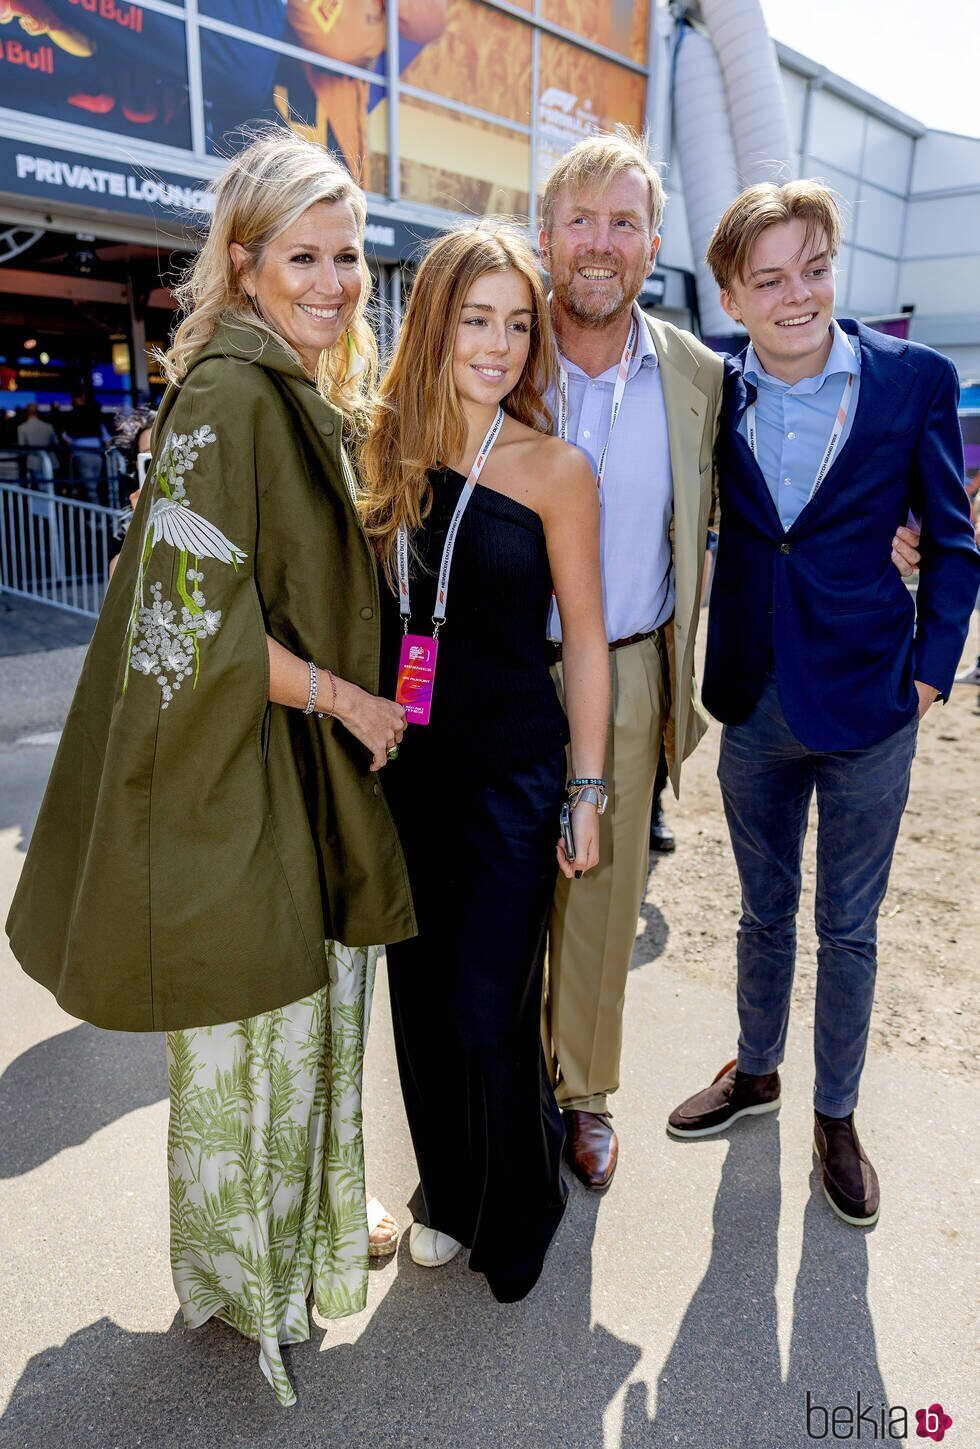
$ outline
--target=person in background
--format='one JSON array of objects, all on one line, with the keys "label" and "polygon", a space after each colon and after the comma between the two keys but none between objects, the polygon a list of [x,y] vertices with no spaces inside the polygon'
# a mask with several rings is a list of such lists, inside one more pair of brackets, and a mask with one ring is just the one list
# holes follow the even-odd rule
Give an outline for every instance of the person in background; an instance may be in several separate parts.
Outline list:
[{"label": "person in background", "polygon": [[19,424],[16,434],[18,447],[33,449],[26,457],[26,471],[30,480],[53,481],[55,466],[54,456],[49,450],[57,444],[57,434],[50,422],[40,417],[36,404],[30,402],[27,406],[24,421]]},{"label": "person in background", "polygon": [[123,460],[124,475],[130,486],[128,514],[124,513],[109,539],[108,577],[112,577],[120,551],[142,488],[151,458],[152,427],[156,417],[156,408],[142,407],[118,419],[113,444]]},{"label": "person in background", "polygon": [[674,833],[664,817],[662,797],[668,781],[668,769],[665,749],[662,746],[654,784],[650,832],[650,850],[659,854],[672,853],[676,847],[676,839]]},{"label": "person in background", "polygon": [[[420,1173],[409,1246],[414,1261],[430,1268],[449,1261],[465,1243],[498,1302],[516,1302],[532,1289],[564,1210],[567,1191],[560,1176],[563,1130],[541,1046],[540,1015],[544,935],[557,872],[555,854],[561,803],[567,792],[573,849],[558,845],[558,862],[573,891],[597,862],[609,689],[599,566],[599,508],[588,460],[549,433],[551,419],[543,400],[556,375],[547,301],[533,253],[515,229],[491,222],[441,237],[420,265],[373,428],[363,451],[364,519],[382,566],[386,685],[439,637],[429,723],[412,723],[385,781],[407,856],[419,921],[417,939],[388,946],[388,974],[400,1078]],[[564,712],[550,675],[546,631],[553,589],[566,633]],[[566,793],[566,743],[570,740],[571,780]]]},{"label": "person in background", "polygon": [[92,398],[81,392],[74,397],[72,412],[62,421],[62,438],[71,448],[71,473],[81,484],[87,501],[97,505],[100,501],[99,487],[103,472],[103,451],[109,440],[100,409]]},{"label": "person in background", "polygon": [[[870,1024],[877,966],[876,925],[907,794],[920,719],[950,691],[977,591],[980,564],[964,488],[956,369],[938,353],[835,317],[834,262],[841,246],[842,220],[833,194],[816,180],[751,186],[735,199],[715,228],[707,256],[726,310],[750,335],[747,348],[728,362],[717,457],[721,529],[710,605],[703,699],[723,727],[718,775],[743,897],[737,944],[738,1056],[668,1117],[668,1132],[687,1139],[711,1136],[744,1117],[777,1110],[795,963],[802,850],[813,793],[819,809],[815,921],[818,940],[815,1021],[814,1143],[827,1202],[843,1222],[870,1227],[879,1215],[879,1180],[853,1123]],[[898,526],[911,515],[922,520],[922,562],[915,602],[899,576]]]}]

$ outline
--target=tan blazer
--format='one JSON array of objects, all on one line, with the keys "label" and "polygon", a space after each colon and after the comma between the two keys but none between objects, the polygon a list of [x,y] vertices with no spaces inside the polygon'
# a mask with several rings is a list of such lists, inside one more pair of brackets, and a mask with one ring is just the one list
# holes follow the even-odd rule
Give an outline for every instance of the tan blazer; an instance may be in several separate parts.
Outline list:
[{"label": "tan blazer", "polygon": [[659,320],[646,317],[659,360],[668,427],[674,502],[672,540],[675,580],[675,612],[666,629],[670,677],[670,705],[664,736],[670,777],[675,794],[679,794],[681,763],[694,749],[708,727],[694,671],[694,656],[707,530],[714,511],[716,492],[714,456],[723,384],[723,360],[690,334]]}]

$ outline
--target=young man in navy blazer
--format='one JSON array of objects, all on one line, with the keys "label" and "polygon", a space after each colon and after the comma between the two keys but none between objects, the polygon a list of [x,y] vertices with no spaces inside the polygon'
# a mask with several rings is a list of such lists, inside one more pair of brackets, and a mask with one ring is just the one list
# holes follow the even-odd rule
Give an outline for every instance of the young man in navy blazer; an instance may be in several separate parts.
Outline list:
[{"label": "young man in navy blazer", "polygon": [[[668,1130],[681,1138],[713,1135],[741,1117],[777,1109],[795,957],[803,840],[814,789],[819,809],[815,919],[819,945],[815,1016],[815,1141],[827,1201],[843,1221],[869,1227],[880,1212],[878,1178],[853,1125],[874,995],[877,921],[908,789],[919,722],[937,698],[947,698],[965,641],[980,571],[964,483],[956,372],[949,361],[927,348],[881,335],[853,321],[835,322],[834,260],[841,242],[841,217],[832,193],[814,181],[749,187],[732,203],[715,230],[707,255],[725,310],[749,332],[750,346],[728,363],[717,457],[722,522],[709,616],[703,701],[724,726],[718,772],[743,898],[737,944],[739,1056],[669,1117]],[[895,534],[912,513],[922,524],[920,581],[915,601],[900,578]]]}]

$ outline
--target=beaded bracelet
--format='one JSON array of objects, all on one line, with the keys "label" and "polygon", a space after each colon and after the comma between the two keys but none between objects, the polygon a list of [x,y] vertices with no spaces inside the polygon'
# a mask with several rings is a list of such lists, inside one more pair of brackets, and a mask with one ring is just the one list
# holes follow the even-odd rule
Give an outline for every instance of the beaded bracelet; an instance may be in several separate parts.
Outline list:
[{"label": "beaded bracelet", "polygon": [[568,782],[568,790],[582,786],[595,786],[605,789],[606,783],[605,779],[600,777],[577,777]]}]

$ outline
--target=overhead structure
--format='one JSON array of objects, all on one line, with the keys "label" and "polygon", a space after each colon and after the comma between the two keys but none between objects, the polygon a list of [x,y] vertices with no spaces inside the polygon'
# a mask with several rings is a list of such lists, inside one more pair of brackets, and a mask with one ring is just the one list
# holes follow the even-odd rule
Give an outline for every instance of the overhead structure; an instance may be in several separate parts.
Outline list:
[{"label": "overhead structure", "polygon": [[776,54],[766,26],[760,0],[701,0],[701,14],[721,66],[741,184],[745,186],[762,181],[786,181],[795,174],[795,158]]},{"label": "overhead structure", "polygon": [[674,132],[694,257],[700,327],[704,337],[723,337],[732,333],[734,324],[721,307],[716,286],[705,259],[705,251],[716,222],[739,188],[737,166],[719,61],[707,34],[684,23],[678,33],[674,73]]},{"label": "overhead structure", "polygon": [[742,187],[763,180],[782,181],[796,175],[796,161],[774,47],[769,36],[759,0],[700,0],[700,6],[689,5],[677,24],[673,86],[674,133],[683,181],[695,265],[702,335],[714,341],[740,340],[739,331],[719,304],[716,286],[703,258],[713,230],[721,214]]}]

